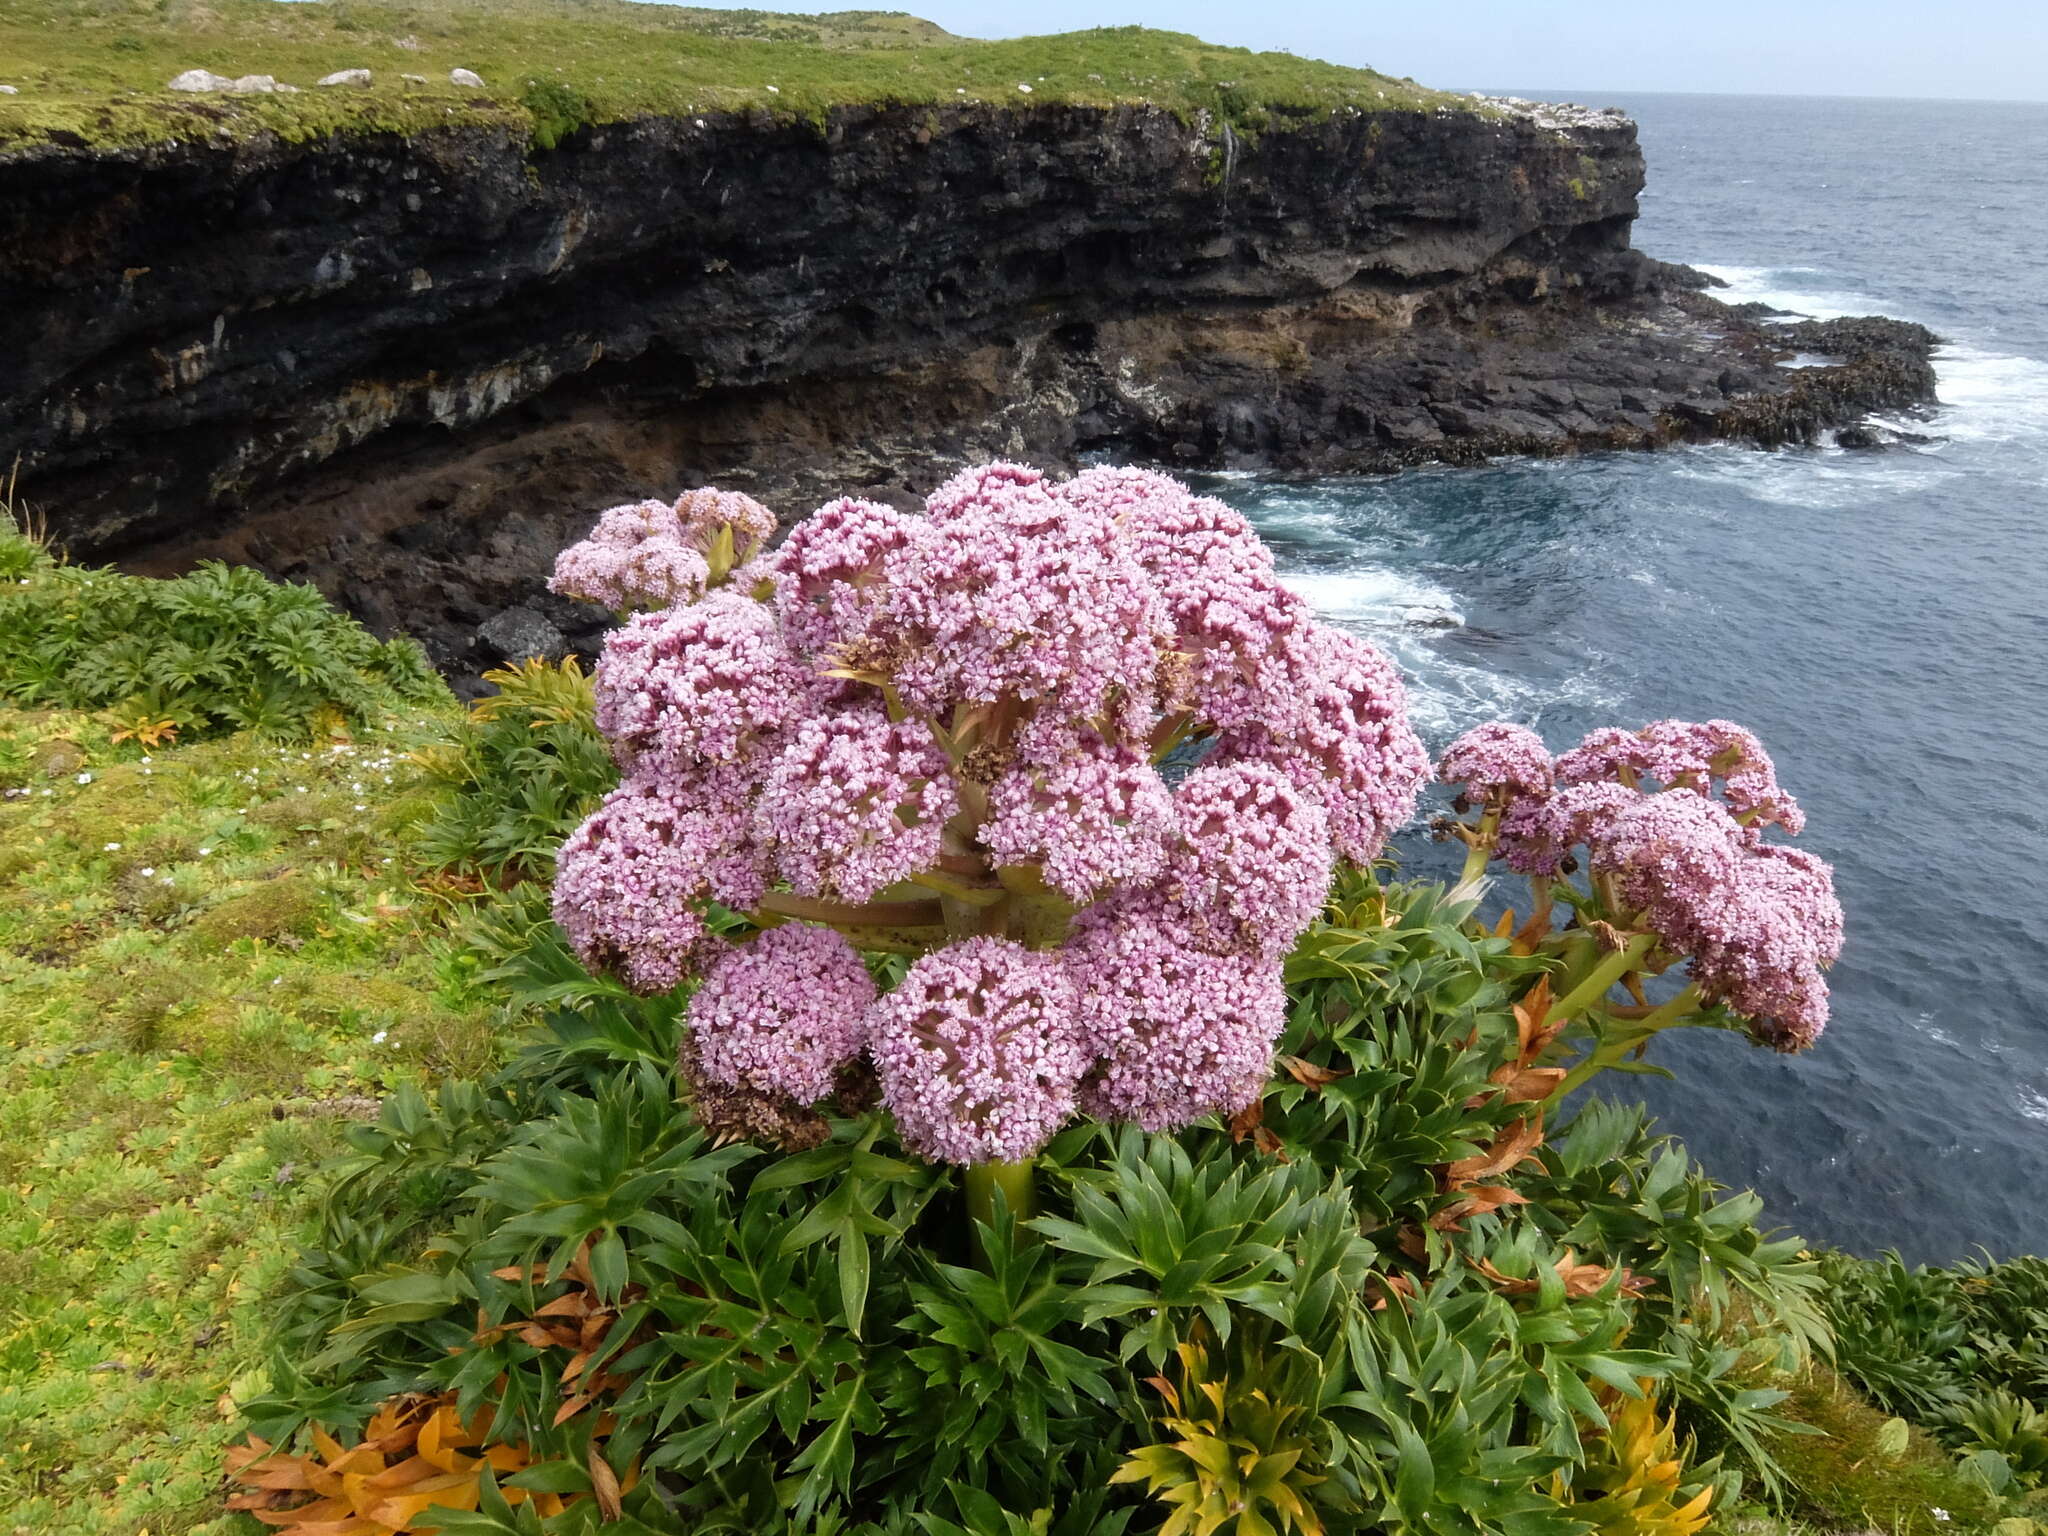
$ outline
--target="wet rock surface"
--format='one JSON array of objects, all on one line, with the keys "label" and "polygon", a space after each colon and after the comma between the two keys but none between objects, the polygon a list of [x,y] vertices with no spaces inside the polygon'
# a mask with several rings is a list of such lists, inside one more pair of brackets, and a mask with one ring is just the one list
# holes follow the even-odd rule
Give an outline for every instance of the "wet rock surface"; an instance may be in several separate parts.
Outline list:
[{"label": "wet rock surface", "polygon": [[[846,491],[908,504],[959,463],[993,455],[1068,465],[1094,458],[1322,474],[1713,438],[1815,443],[1867,413],[1932,398],[1931,336],[1890,321],[1783,322],[1713,301],[1707,278],[1628,248],[1644,168],[1631,122],[1608,112],[1378,113],[1275,125],[1254,139],[1148,108],[846,109],[820,127],[761,115],[649,120],[582,130],[546,153],[499,131],[465,128],[407,139],[20,151],[0,159],[0,302],[14,346],[0,350],[0,463],[21,455],[23,489],[75,554],[165,571],[218,555],[319,584],[379,630],[416,633],[454,674],[595,643],[603,617],[541,590],[553,554],[609,503],[710,482],[748,491],[789,517]],[[1825,355],[1824,367],[1780,368],[1795,352]]]}]

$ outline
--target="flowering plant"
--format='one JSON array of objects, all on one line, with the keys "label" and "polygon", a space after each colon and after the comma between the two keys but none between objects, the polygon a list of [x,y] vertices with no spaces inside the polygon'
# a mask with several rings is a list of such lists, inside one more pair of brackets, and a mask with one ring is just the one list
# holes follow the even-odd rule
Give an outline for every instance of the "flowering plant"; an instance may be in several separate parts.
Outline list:
[{"label": "flowering plant", "polygon": [[[1022,1163],[1078,1111],[1161,1131],[1245,1108],[1262,1090],[1287,1013],[1280,963],[1322,906],[1335,859],[1370,861],[1409,812],[1429,767],[1389,661],[1368,643],[1324,625],[1276,579],[1270,555],[1240,515],[1154,472],[1094,468],[1060,484],[1022,465],[970,468],[936,490],[920,516],[849,498],[823,506],[763,554],[772,519],[748,498],[710,491],[606,512],[591,539],[561,555],[555,586],[629,613],[596,669],[596,717],[625,779],[561,849],[553,911],[582,957],[651,992],[698,973],[686,1067],[707,1124],[802,1144],[825,1134],[814,1105],[879,1096],[907,1146],[929,1159],[979,1166]],[[1169,753],[1202,752],[1176,788],[1159,771]],[[1013,1211],[1029,1187],[1008,1179]]]},{"label": "flowering plant", "polygon": [[[1556,1084],[1564,1092],[1640,1050],[1662,1028],[1690,1024],[1736,1025],[1765,1045],[1790,1054],[1812,1046],[1828,1020],[1828,990],[1822,973],[1840,954],[1844,924],[1828,864],[1802,850],[1764,840],[1769,827],[1795,836],[1804,826],[1804,813],[1777,783],[1774,765],[1754,735],[1731,722],[1663,720],[1635,732],[1602,728],[1554,759],[1533,731],[1503,722],[1483,725],[1455,741],[1439,761],[1440,778],[1463,787],[1457,806],[1471,821],[1439,823],[1439,834],[1466,842],[1468,882],[1493,858],[1530,880],[1534,912],[1516,936],[1518,947],[1562,962],[1555,1003],[1546,989],[1530,1062],[1557,1040],[1583,1039],[1587,1051]],[[1643,982],[1684,963],[1690,983],[1663,1002],[1650,1004]],[[1552,922],[1559,903],[1570,908],[1571,920],[1560,932]],[[1627,990],[1628,1003],[1609,998],[1616,986]]]}]

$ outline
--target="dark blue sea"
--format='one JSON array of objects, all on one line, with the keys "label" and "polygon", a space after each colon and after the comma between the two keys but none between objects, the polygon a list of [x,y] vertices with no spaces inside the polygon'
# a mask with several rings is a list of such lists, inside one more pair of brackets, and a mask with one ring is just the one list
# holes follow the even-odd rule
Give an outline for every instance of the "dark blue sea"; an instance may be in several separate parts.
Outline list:
[{"label": "dark blue sea", "polygon": [[1336,619],[1369,632],[1403,661],[1431,744],[1488,717],[1528,722],[1561,747],[1596,724],[1728,716],[1758,731],[1811,820],[1801,843],[1833,861],[1850,924],[1829,1031],[1810,1055],[1786,1060],[1719,1032],[1677,1031],[1654,1049],[1677,1079],[1622,1078],[1723,1182],[1756,1187],[1776,1224],[1862,1254],[1895,1246],[1915,1262],[2048,1250],[2048,262],[2048,105],[1624,94],[1603,100],[1637,117],[1650,171],[1636,245],[1722,276],[1731,300],[1760,299],[1807,316],[1878,313],[1920,321],[1941,333],[1939,410],[1898,424],[1930,435],[1926,445],[1874,452],[1713,447],[1290,485],[1225,479],[1220,492],[1254,515],[1301,589]]}]

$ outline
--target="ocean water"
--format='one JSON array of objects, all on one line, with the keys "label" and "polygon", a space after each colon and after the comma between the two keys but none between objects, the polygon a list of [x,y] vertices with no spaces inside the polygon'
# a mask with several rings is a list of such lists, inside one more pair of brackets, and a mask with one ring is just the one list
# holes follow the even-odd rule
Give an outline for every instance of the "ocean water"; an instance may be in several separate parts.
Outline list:
[{"label": "ocean water", "polygon": [[[1650,173],[1636,245],[1723,276],[1731,300],[1758,299],[1811,316],[1883,312],[1939,331],[1940,408],[1899,423],[1932,440],[1879,453],[1711,447],[1296,484],[1224,479],[1216,488],[1256,519],[1298,587],[1329,615],[1390,647],[1411,678],[1418,723],[1435,746],[1480,719],[1519,719],[1562,747],[1596,724],[1727,716],[1757,730],[1811,819],[1801,843],[1833,861],[1850,924],[1829,1031],[1811,1054],[1788,1060],[1716,1031],[1667,1034],[1652,1053],[1678,1080],[1620,1079],[1613,1093],[1644,1098],[1717,1177],[1763,1193],[1771,1220],[1817,1241],[1938,1263],[1973,1251],[2048,1253],[2048,332],[2048,106],[1625,94],[1612,100],[1638,118]],[[1403,851],[1428,866],[1430,845],[1410,834]]]}]

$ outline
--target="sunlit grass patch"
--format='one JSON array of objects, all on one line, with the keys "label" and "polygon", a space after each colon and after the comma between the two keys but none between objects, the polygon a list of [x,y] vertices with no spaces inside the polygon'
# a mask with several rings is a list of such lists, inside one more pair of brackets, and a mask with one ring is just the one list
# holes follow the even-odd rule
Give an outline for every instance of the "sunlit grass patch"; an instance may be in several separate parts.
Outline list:
[{"label": "sunlit grass patch", "polygon": [[286,746],[241,736],[185,747],[113,743],[105,720],[78,713],[0,710],[0,1281],[10,1302],[0,1321],[0,1489],[16,1529],[174,1533],[218,1520],[220,1459],[234,1399],[263,1385],[258,1344],[266,1306],[297,1252],[305,1176],[342,1148],[344,1130],[389,1090],[444,1074],[489,1072],[504,1045],[496,1011],[437,950],[448,907],[415,888],[405,845],[381,829],[388,807],[421,783],[410,752],[452,729],[453,705],[384,721],[345,740]]},{"label": "sunlit grass patch", "polygon": [[[22,0],[0,13],[0,79],[21,93],[0,99],[0,143],[116,144],[273,134],[300,141],[338,132],[413,132],[454,123],[500,127],[545,147],[581,127],[644,116],[764,111],[786,120],[821,122],[832,108],[850,105],[1143,104],[1257,124],[1269,113],[1411,110],[1474,104],[1385,74],[1276,53],[1214,46],[1188,35],[1127,26],[995,42],[956,37],[913,17],[866,12],[793,17],[599,0],[456,0],[431,6],[388,3],[281,4],[266,0]],[[198,67],[229,77],[262,74],[301,88],[296,94],[182,95],[164,89],[173,76]],[[317,79],[345,69],[370,69],[371,85],[319,88]],[[479,73],[483,89],[450,82],[456,67]]]}]

